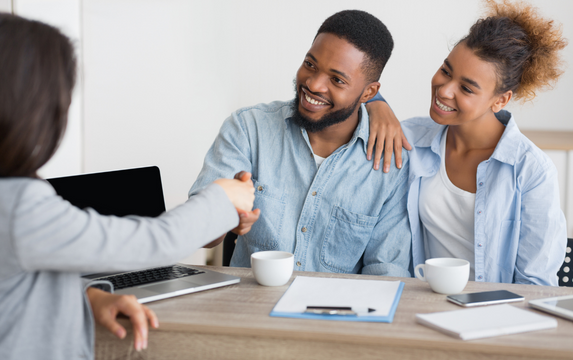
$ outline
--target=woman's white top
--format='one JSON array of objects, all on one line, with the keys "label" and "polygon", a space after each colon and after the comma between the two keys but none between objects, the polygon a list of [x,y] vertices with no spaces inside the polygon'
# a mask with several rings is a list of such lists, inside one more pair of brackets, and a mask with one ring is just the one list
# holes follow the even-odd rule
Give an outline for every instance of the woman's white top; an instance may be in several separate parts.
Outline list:
[{"label": "woman's white top", "polygon": [[440,143],[441,161],[439,170],[433,177],[422,178],[421,183],[419,202],[419,212],[423,227],[424,246],[427,258],[448,257],[464,259],[470,261],[470,280],[474,279],[475,275],[474,260],[474,218],[475,194],[461,189],[455,186],[448,177],[445,164],[445,155],[447,130],[443,133]]}]

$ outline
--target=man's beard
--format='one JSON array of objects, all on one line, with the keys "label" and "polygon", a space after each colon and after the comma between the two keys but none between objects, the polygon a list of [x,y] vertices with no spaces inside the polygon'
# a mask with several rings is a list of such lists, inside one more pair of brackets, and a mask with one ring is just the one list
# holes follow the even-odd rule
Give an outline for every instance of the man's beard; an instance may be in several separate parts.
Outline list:
[{"label": "man's beard", "polygon": [[296,79],[295,81],[295,98],[292,104],[293,114],[291,118],[293,122],[308,131],[312,133],[321,131],[333,125],[343,122],[349,118],[355,110],[359,103],[360,97],[357,98],[355,102],[348,107],[325,114],[323,117],[316,121],[309,118],[300,113],[299,109],[300,99],[300,94],[296,85]]}]

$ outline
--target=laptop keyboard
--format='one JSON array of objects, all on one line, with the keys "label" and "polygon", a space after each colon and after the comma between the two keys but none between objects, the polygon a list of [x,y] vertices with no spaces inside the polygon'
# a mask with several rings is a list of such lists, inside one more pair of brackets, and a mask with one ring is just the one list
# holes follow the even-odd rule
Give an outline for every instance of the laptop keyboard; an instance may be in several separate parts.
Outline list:
[{"label": "laptop keyboard", "polygon": [[175,279],[204,273],[204,271],[177,265],[171,265],[173,266],[162,267],[149,269],[116,275],[97,279],[100,280],[106,280],[111,282],[116,290],[148,284],[156,282]]}]

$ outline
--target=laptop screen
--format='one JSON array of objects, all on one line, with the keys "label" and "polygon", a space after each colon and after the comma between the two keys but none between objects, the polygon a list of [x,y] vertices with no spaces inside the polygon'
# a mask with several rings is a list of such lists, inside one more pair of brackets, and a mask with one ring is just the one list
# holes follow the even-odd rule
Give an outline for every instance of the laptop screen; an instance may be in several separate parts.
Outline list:
[{"label": "laptop screen", "polygon": [[165,211],[165,205],[159,167],[148,167],[113,171],[47,179],[61,197],[78,207],[83,209],[88,207],[92,208],[102,215],[114,215],[119,216],[134,215],[152,217],[156,217]]}]

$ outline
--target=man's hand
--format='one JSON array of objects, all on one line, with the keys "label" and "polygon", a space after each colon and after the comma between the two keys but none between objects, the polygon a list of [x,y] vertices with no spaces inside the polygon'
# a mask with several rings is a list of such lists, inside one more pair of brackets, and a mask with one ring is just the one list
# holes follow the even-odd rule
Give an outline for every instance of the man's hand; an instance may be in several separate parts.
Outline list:
[{"label": "man's hand", "polygon": [[[254,190],[251,173],[245,171],[241,171],[234,175],[234,180],[226,179],[219,179],[214,182],[223,187],[230,199],[235,204],[229,195],[226,187],[231,181],[233,185],[240,184],[244,184],[240,186],[248,186],[251,192],[252,199],[250,202],[250,206],[247,210],[236,205],[235,205],[239,218],[239,225],[234,229],[230,231],[238,235],[243,235],[250,231],[253,224],[258,220],[260,213],[259,209],[252,210],[254,199]],[[226,235],[226,233],[219,238],[204,246],[204,248],[212,248],[222,243]]]},{"label": "man's hand", "polygon": [[[247,233],[251,230],[252,225],[257,221],[260,215],[260,209],[255,209],[252,211],[246,211],[238,210],[240,220],[239,224],[232,232],[238,235],[243,235]],[[251,181],[251,174],[244,171],[242,171],[236,174],[235,174],[234,178],[241,181]]]},{"label": "man's hand", "polygon": [[383,170],[386,174],[390,169],[392,153],[395,152],[395,160],[397,169],[402,167],[402,146],[408,150],[412,148],[402,131],[399,121],[387,103],[380,101],[376,101],[366,104],[370,120],[370,133],[367,148],[367,159],[371,161],[374,144],[376,144],[375,154],[373,168],[378,171],[383,150],[384,154]]},{"label": "man's hand", "polygon": [[154,312],[146,306],[139,304],[135,296],[131,295],[114,295],[95,288],[87,288],[87,293],[95,320],[122,340],[126,335],[126,330],[116,320],[117,314],[124,314],[129,318],[133,325],[134,341],[135,350],[139,351],[147,348],[148,340],[148,320],[153,328],[159,328],[158,319]]},{"label": "man's hand", "polygon": [[251,230],[252,225],[257,221],[260,215],[260,209],[256,209],[249,212],[239,211],[240,220],[239,224],[236,228],[231,231],[238,235],[243,235],[247,233]]}]

